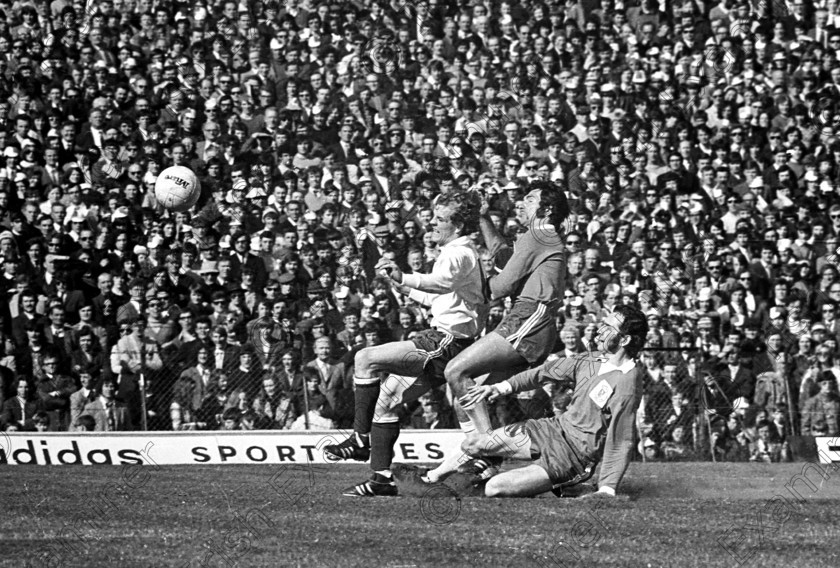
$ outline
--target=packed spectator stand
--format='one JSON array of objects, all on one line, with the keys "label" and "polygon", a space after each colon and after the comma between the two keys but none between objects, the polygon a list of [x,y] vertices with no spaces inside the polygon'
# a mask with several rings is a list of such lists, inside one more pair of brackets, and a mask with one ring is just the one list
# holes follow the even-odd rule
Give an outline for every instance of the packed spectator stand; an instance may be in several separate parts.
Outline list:
[{"label": "packed spectator stand", "polygon": [[[353,417],[353,356],[364,346],[408,338],[427,324],[427,314],[373,268],[383,256],[394,259],[406,273],[428,271],[437,253],[427,236],[434,197],[455,191],[479,191],[494,223],[512,241],[523,229],[516,216],[529,180],[550,179],[566,188],[574,213],[565,236],[568,276],[563,308],[557,313],[559,358],[590,349],[599,321],[618,303],[635,303],[648,314],[651,330],[642,360],[648,371],[638,422],[641,459],[790,460],[790,436],[836,435],[840,426],[840,282],[837,253],[840,230],[840,61],[840,2],[615,2],[611,0],[528,2],[429,1],[139,2],[115,0],[0,2],[0,254],[3,258],[0,424],[5,430],[72,431],[231,429],[319,429],[348,426]],[[186,165],[199,175],[203,195],[192,212],[172,214],[154,201],[156,175],[170,165]],[[501,422],[562,412],[570,394],[562,385],[496,403],[493,418]],[[435,392],[404,408],[403,424],[421,428],[455,428],[449,393]],[[509,304],[495,303],[485,329],[492,330]],[[476,235],[484,269],[491,275],[497,266]],[[726,408],[710,407],[701,384],[719,394]]]}]

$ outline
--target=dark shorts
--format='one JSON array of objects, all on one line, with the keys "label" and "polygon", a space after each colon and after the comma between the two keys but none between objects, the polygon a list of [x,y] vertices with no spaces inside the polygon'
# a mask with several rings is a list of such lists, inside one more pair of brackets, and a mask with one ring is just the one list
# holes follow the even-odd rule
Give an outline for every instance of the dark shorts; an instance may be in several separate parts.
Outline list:
[{"label": "dark shorts", "polygon": [[505,338],[524,359],[531,365],[541,364],[554,350],[558,337],[554,316],[554,311],[545,304],[528,301],[526,302],[516,302],[511,310],[504,318],[493,332],[498,334]]},{"label": "dark shorts", "polygon": [[535,463],[544,469],[555,486],[564,485],[571,485],[582,482],[591,477],[597,464],[589,462],[580,458],[569,443],[561,426],[554,417],[549,419],[530,420],[524,421],[524,426],[531,440],[531,456]]},{"label": "dark shorts", "polygon": [[473,343],[474,339],[457,339],[445,332],[435,329],[427,329],[416,334],[411,340],[417,349],[413,355],[425,358],[423,372],[418,378],[418,382],[426,385],[429,389],[438,387],[446,384],[444,373],[447,364],[458,355],[467,347]]}]

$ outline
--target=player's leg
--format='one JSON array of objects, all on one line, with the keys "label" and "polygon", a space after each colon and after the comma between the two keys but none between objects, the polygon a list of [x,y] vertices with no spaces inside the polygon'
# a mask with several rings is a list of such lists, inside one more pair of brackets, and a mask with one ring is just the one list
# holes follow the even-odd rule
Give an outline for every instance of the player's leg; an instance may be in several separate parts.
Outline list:
[{"label": "player's leg", "polygon": [[532,464],[525,467],[501,473],[488,480],[485,486],[485,496],[490,497],[527,497],[541,494],[550,491],[553,485],[548,473],[540,465]]},{"label": "player's leg", "polygon": [[[462,466],[473,460],[472,456],[461,451],[450,454],[436,467],[426,473],[425,479],[431,483],[441,482],[454,473]],[[484,375],[476,376],[474,380],[476,384],[495,384],[509,378],[517,372],[527,369],[527,365],[522,366],[496,370]],[[459,424],[463,425],[468,424],[471,420],[463,409],[456,396],[453,401],[453,407]],[[491,460],[487,467],[500,466],[502,462]],[[491,476],[494,471],[488,472]]]},{"label": "player's leg", "polygon": [[419,355],[413,341],[402,341],[366,348],[357,353],[354,362],[355,407],[354,418],[354,434],[340,444],[325,446],[325,452],[339,459],[355,459],[359,461],[367,461],[370,451],[370,433],[378,399],[380,395],[380,385],[383,374],[390,373],[407,376],[415,376],[421,373],[426,359]]},{"label": "player's leg", "polygon": [[372,474],[369,479],[344,491],[344,496],[394,496],[398,494],[391,472],[391,466],[394,455],[394,448],[400,432],[399,416],[394,411],[401,404],[415,400],[430,390],[432,386],[421,379],[391,374],[382,382],[370,433],[370,454]]},{"label": "player's leg", "polygon": [[449,456],[438,467],[426,473],[426,478],[431,484],[442,481],[452,474],[466,466],[472,468],[467,471],[483,478],[489,478],[496,474],[501,463],[501,459],[495,460],[484,458],[501,458],[530,459],[531,440],[522,422],[492,430],[489,434],[477,435],[465,440],[461,452],[455,452]]},{"label": "player's leg", "polygon": [[[510,342],[496,332],[490,332],[463,351],[447,365],[445,373],[447,381],[451,387],[456,398],[460,398],[466,394],[469,388],[475,385],[474,377],[496,370],[523,365],[527,363],[523,356],[516,350]],[[489,412],[486,402],[482,401],[472,406],[463,409],[469,419],[467,422],[462,422],[461,426],[468,438],[472,438],[480,434],[488,434],[492,429]]]}]

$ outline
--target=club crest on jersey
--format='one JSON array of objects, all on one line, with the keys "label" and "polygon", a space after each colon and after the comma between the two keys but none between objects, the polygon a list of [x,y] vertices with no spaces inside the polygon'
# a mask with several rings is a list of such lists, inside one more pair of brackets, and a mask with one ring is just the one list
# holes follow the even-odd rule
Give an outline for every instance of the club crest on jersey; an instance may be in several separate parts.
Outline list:
[{"label": "club crest on jersey", "polygon": [[596,385],[592,391],[590,391],[589,396],[593,402],[597,405],[599,409],[603,409],[613,393],[613,389],[606,380],[603,380]]}]

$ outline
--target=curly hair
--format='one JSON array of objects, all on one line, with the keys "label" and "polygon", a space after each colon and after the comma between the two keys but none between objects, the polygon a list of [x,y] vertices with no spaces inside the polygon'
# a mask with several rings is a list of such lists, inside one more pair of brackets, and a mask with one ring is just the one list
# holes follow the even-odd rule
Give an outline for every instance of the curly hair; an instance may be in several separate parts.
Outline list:
[{"label": "curly hair", "polygon": [[562,232],[564,221],[570,216],[570,207],[564,191],[559,185],[549,181],[537,180],[529,184],[526,191],[540,190],[540,206],[537,213],[538,218],[547,218],[550,224],[554,227],[558,234]]},{"label": "curly hair", "polygon": [[452,210],[451,221],[453,224],[461,226],[460,235],[468,235],[479,230],[479,223],[481,203],[477,193],[473,192],[457,192],[452,194],[440,197],[434,205],[442,207],[450,207]]}]

